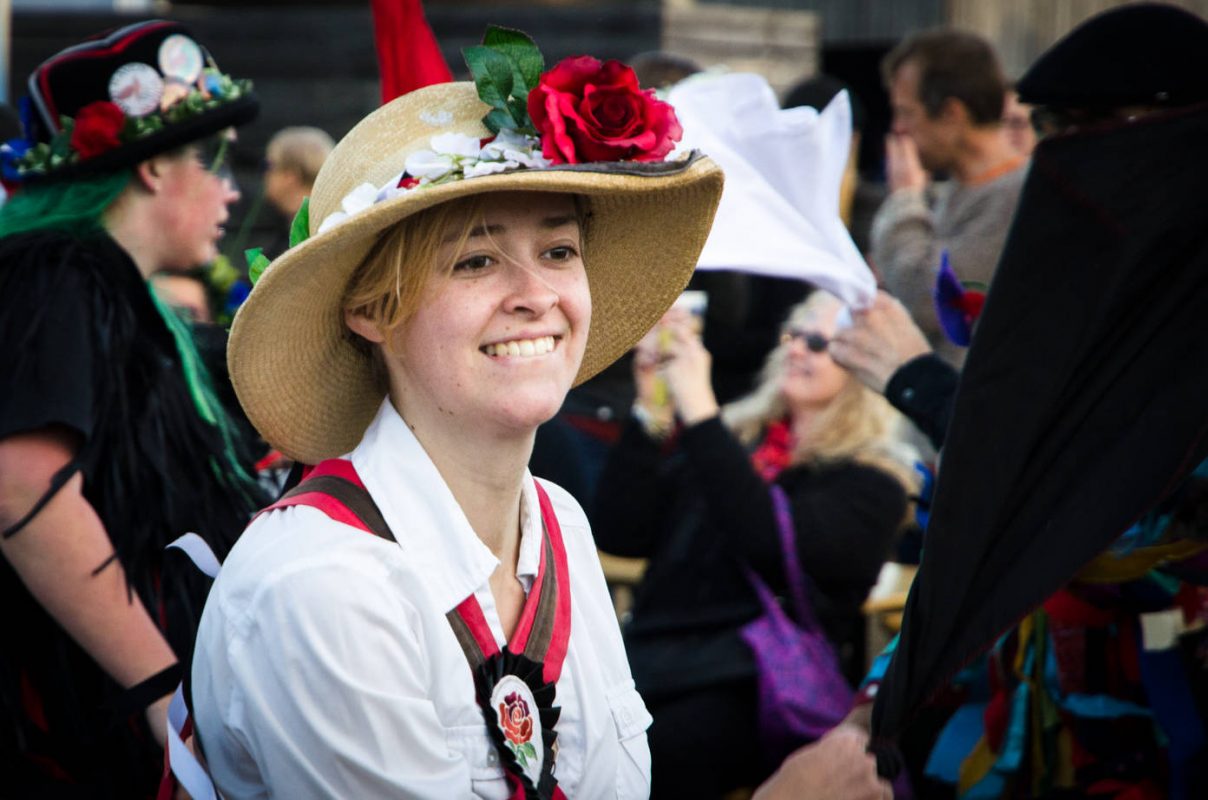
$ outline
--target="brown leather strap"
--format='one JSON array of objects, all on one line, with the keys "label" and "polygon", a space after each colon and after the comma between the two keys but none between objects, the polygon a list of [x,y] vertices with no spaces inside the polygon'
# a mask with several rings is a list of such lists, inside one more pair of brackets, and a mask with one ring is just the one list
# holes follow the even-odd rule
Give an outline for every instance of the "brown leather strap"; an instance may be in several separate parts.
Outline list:
[{"label": "brown leather strap", "polygon": [[447,619],[472,671],[475,670],[485,662],[485,657],[471,630],[465,621],[460,615],[456,607],[446,614]]},{"label": "brown leather strap", "polygon": [[366,490],[343,478],[333,475],[317,475],[306,479],[283,496],[282,500],[313,492],[329,495],[343,505],[357,517],[368,531],[382,538],[394,542],[396,539],[375,502]]}]

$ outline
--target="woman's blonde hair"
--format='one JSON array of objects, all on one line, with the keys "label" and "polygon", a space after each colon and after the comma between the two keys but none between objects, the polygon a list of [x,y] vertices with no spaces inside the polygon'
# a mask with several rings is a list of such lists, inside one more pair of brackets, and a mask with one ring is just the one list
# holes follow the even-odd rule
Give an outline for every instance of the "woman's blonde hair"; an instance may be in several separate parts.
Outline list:
[{"label": "woman's blonde hair", "polygon": [[[853,376],[845,372],[847,380],[835,398],[818,413],[810,440],[796,442],[789,462],[793,464],[822,464],[852,460],[882,469],[897,478],[909,493],[918,489],[918,477],[913,467],[918,455],[902,438],[905,420],[882,396],[869,389]],[[788,345],[782,343],[770,353],[761,372],[759,385],[752,393],[726,406],[722,412],[723,420],[745,444],[754,444],[770,424],[785,418],[790,412],[782,391]],[[784,329],[799,327],[807,321],[840,305],[840,301],[828,292],[814,290],[806,300],[791,308]]]},{"label": "woman's blonde hair", "polygon": [[[473,196],[435,206],[412,215],[382,233],[351,277],[346,287],[342,303],[345,312],[369,319],[385,338],[385,347],[389,349],[395,331],[405,324],[418,308],[425,289],[440,270],[433,268],[444,238],[453,222],[462,216],[463,222],[459,242],[464,243],[476,221],[481,217],[482,195]],[[355,341],[366,341],[350,332]],[[452,263],[438,267],[452,270]]]}]

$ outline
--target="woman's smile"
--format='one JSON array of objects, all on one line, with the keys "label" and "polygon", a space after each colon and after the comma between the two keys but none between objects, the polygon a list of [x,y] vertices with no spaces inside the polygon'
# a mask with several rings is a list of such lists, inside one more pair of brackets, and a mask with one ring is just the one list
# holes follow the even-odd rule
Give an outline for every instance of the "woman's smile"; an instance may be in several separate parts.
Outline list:
[{"label": "woman's smile", "polygon": [[545,335],[533,337],[512,339],[485,345],[479,349],[492,359],[499,360],[521,358],[529,358],[546,355],[554,351],[562,337],[558,335]]}]

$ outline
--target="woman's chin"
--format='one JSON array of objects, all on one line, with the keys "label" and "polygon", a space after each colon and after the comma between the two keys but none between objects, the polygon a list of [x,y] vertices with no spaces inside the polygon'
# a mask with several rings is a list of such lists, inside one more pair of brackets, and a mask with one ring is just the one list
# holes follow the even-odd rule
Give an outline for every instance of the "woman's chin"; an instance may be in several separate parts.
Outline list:
[{"label": "woman's chin", "polygon": [[563,396],[556,402],[536,398],[529,400],[515,399],[505,407],[501,408],[495,418],[497,422],[502,428],[523,433],[535,431],[536,428],[554,418],[562,405]]}]

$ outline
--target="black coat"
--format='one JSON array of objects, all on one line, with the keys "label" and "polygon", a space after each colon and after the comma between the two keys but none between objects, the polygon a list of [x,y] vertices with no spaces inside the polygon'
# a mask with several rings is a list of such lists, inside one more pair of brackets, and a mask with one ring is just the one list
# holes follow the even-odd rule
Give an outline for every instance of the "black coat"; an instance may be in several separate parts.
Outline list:
[{"label": "black coat", "polygon": [[[751,564],[775,593],[783,596],[786,587],[779,534],[767,485],[754,469],[744,448],[716,417],[681,432],[676,451],[665,455],[635,422],[628,423],[603,472],[598,486],[593,526],[598,546],[607,553],[649,559],[648,570],[636,593],[631,620],[625,628],[626,644],[638,689],[650,699],[754,675],[754,660],[737,631],[763,611],[741,568],[743,563]],[[873,467],[849,462],[821,468],[795,467],[784,470],[777,480],[790,500],[799,558],[813,585],[811,597],[819,619],[839,651],[849,678],[858,678],[862,668],[861,605],[874,583],[906,513],[906,492],[894,477]]]},{"label": "black coat", "polygon": [[1200,107],[1050,138],[1039,146],[960,381],[927,534],[926,553],[909,598],[899,645],[876,699],[873,736],[895,738],[930,694],[1002,632],[1064,583],[1146,511],[1162,500],[1208,453],[1208,208],[1203,185],[1208,173],[1208,108]]}]

